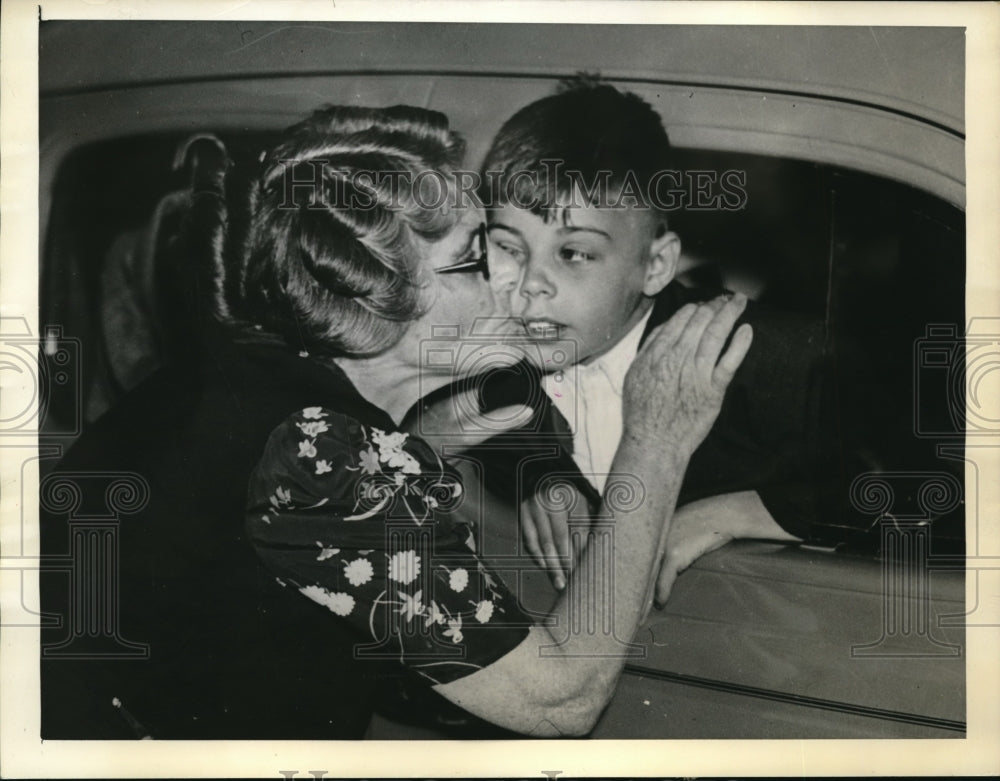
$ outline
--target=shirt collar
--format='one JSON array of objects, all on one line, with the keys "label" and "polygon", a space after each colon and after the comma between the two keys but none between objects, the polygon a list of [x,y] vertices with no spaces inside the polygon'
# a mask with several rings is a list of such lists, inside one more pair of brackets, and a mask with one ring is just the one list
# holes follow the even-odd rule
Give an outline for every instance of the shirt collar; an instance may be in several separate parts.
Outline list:
[{"label": "shirt collar", "polygon": [[638,351],[648,321],[652,313],[652,306],[634,326],[631,330],[609,350],[590,363],[578,365],[578,370],[582,373],[590,373],[603,372],[618,395],[622,395],[625,377]]}]

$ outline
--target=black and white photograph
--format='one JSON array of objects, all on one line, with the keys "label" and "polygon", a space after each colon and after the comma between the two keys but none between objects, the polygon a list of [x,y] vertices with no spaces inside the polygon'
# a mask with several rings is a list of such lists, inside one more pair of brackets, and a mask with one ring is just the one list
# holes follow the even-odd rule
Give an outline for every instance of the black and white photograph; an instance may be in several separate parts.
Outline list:
[{"label": "black and white photograph", "polygon": [[[183,3],[163,4],[169,13],[109,4],[102,19],[82,2],[20,6],[38,70],[16,78],[37,109],[15,142],[10,104],[4,114],[2,378],[4,645],[17,644],[28,682],[5,692],[4,732],[19,722],[17,774],[41,774],[49,758],[85,756],[90,775],[162,775],[141,757],[167,756],[178,776],[218,771],[267,777],[316,776],[742,774],[989,772],[1000,767],[995,741],[997,682],[996,450],[1000,430],[994,150],[980,157],[996,120],[997,6],[863,3],[839,15],[790,4],[699,4],[554,2],[523,6],[454,4],[330,5],[246,3],[194,18]],[[11,251],[10,227],[38,237]]]}]

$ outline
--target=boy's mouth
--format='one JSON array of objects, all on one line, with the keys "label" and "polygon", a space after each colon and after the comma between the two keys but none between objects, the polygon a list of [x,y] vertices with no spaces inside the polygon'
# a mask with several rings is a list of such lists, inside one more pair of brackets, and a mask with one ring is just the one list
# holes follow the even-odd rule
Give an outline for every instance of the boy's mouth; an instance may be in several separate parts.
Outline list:
[{"label": "boy's mouth", "polygon": [[547,340],[558,339],[561,332],[566,326],[563,324],[548,320],[541,319],[525,320],[525,329],[529,337],[536,340]]}]

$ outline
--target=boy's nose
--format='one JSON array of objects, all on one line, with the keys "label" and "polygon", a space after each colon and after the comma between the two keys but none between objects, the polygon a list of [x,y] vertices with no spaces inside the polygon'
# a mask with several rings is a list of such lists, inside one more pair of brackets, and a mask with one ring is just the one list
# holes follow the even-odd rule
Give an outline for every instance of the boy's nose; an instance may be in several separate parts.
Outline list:
[{"label": "boy's nose", "polygon": [[551,280],[537,264],[529,261],[522,269],[522,273],[519,292],[522,297],[530,298],[542,295],[550,297],[555,294],[555,287]]}]

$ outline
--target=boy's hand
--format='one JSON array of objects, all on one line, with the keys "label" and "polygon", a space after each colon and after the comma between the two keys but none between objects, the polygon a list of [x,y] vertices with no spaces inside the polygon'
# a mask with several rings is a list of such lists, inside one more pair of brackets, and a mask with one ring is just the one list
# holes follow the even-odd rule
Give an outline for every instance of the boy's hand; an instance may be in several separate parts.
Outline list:
[{"label": "boy's hand", "polygon": [[546,570],[556,589],[561,590],[565,588],[566,580],[575,566],[577,551],[571,540],[568,518],[569,511],[579,502],[586,502],[577,489],[569,484],[560,484],[560,489],[571,492],[571,496],[564,496],[571,501],[555,508],[546,507],[534,494],[519,505],[521,530],[526,548],[541,568]]},{"label": "boy's hand", "polygon": [[626,377],[624,393],[624,436],[632,439],[645,449],[660,451],[664,448],[670,448],[686,457],[690,456],[706,436],[717,416],[727,387],[750,347],[753,332],[748,324],[741,325],[736,331],[726,352],[719,356],[733,326],[746,306],[746,296],[738,293],[731,298],[720,297],[705,304],[684,306],[669,320],[657,328],[643,346]]},{"label": "boy's hand", "polygon": [[702,556],[735,539],[765,539],[784,542],[796,542],[801,541],[780,527],[763,504],[755,491],[746,491],[711,497],[693,502],[677,510],[671,521],[656,586],[655,605],[661,610],[667,600],[678,575]]}]

